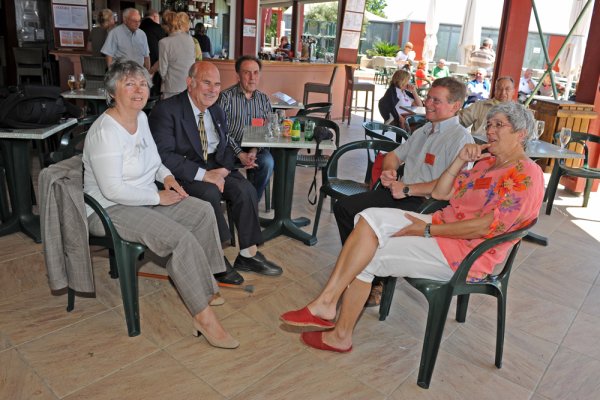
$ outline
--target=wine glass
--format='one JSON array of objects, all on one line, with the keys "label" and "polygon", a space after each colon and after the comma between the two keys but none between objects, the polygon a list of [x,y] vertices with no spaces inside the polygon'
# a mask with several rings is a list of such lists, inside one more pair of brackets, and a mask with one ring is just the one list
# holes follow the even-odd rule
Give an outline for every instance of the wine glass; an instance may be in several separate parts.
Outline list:
[{"label": "wine glass", "polygon": [[67,83],[71,93],[74,93],[75,91],[76,82],[75,77],[74,75],[70,75],[69,74]]},{"label": "wine glass", "polygon": [[79,89],[81,90],[85,90],[86,84],[86,79],[84,74],[82,72],[79,76]]},{"label": "wine glass", "polygon": [[537,119],[535,128],[534,137],[532,138],[532,142],[539,142],[539,139],[542,135],[544,131],[545,127],[545,121],[539,120],[538,121]]},{"label": "wine glass", "polygon": [[560,146],[560,151],[563,152],[565,151],[565,147],[569,142],[571,138],[571,129],[563,127],[560,132],[559,136]]}]

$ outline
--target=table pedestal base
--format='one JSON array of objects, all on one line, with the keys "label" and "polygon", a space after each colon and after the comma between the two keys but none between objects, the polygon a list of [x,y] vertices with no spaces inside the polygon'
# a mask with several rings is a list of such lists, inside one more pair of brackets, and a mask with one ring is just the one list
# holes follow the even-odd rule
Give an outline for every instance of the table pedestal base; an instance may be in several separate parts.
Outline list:
[{"label": "table pedestal base", "polygon": [[274,176],[274,192],[273,199],[275,211],[275,215],[273,219],[261,219],[261,225],[266,226],[262,232],[263,240],[266,241],[271,239],[280,235],[284,235],[301,241],[305,244],[311,246],[317,243],[316,237],[306,232],[302,231],[299,227],[310,224],[310,220],[304,217],[296,219],[291,219],[291,214],[297,155],[299,149],[289,148],[270,148],[271,152],[274,158],[275,163]]},{"label": "table pedestal base", "polygon": [[29,236],[37,243],[41,243],[40,218],[32,213],[32,199],[30,179],[31,175],[28,141],[24,140],[3,139],[2,143],[2,149],[10,195],[12,211],[12,216],[0,226],[0,236],[2,236],[21,231]]},{"label": "table pedestal base", "polygon": [[522,239],[539,245],[546,246],[548,245],[548,238],[532,232],[530,232]]}]

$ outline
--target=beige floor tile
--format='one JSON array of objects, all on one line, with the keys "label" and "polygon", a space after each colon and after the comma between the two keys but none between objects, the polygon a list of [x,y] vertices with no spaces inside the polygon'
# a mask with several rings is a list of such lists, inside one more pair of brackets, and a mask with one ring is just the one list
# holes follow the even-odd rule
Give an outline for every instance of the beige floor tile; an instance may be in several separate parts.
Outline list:
[{"label": "beige floor tile", "polygon": [[[507,326],[523,330],[523,331],[555,343],[560,343],[570,326],[577,312],[575,309],[541,299],[529,293],[525,293],[521,290],[509,288],[508,295],[507,314],[506,318]],[[489,297],[476,312],[480,312],[486,315],[496,315],[496,299]]]},{"label": "beige floor tile", "polygon": [[202,338],[198,339],[191,336],[170,346],[166,349],[175,359],[202,379],[224,396],[230,397],[244,391],[248,387],[277,368],[281,364],[301,351],[301,346],[299,342],[291,341],[284,338],[240,313],[236,313],[222,321],[225,328],[236,338],[241,342],[240,348],[233,350],[219,349],[212,347]]},{"label": "beige floor tile", "polygon": [[37,244],[30,238],[21,233],[12,234],[0,237],[0,253],[2,256],[2,261],[7,261],[18,258],[21,258],[25,256],[36,253],[40,253],[44,250],[42,244]]},{"label": "beige floor tile", "polygon": [[0,330],[0,352],[10,348],[13,347],[13,346],[6,333]]},{"label": "beige floor tile", "polygon": [[44,400],[57,399],[51,391],[27,364],[21,358],[16,349],[0,352],[0,399],[21,400]]},{"label": "beige floor tile", "polygon": [[575,319],[566,336],[562,344],[562,346],[594,358],[600,361],[600,346],[598,346],[598,338],[600,338],[600,317],[582,312],[580,312]]},{"label": "beige floor tile", "polygon": [[[600,285],[596,284],[591,287],[591,288],[586,298],[580,311],[593,315],[600,317]],[[598,279],[595,283],[599,283]]]},{"label": "beige floor tile", "polygon": [[[556,344],[544,340],[519,330],[507,328],[505,335],[502,367],[496,371],[499,375],[530,390],[534,390],[558,348]],[[460,324],[459,328],[443,343],[442,350],[452,354],[481,368],[487,368],[494,366],[495,360],[496,332],[496,316],[483,316],[479,314],[470,316],[464,324]]]},{"label": "beige floor tile", "polygon": [[480,399],[508,399],[515,400],[520,399],[527,400],[532,395],[530,391],[500,376],[498,371],[493,364],[483,368],[441,350],[433,373],[429,389],[425,390],[417,385],[418,372],[414,373],[400,385],[400,387],[388,398],[397,400],[414,399],[455,399],[459,400]]},{"label": "beige floor tile", "polygon": [[600,361],[565,348],[561,348],[553,359],[536,392],[537,393],[552,400],[565,399],[591,399],[596,399],[600,390]]},{"label": "beige floor tile", "polygon": [[359,381],[387,395],[391,394],[403,380],[410,376],[412,372],[418,368],[422,346],[422,341],[411,336],[406,329],[378,321],[377,314],[367,310],[362,316],[356,327],[353,338],[353,351],[342,355],[335,353],[310,349],[308,350],[332,365],[339,370]]},{"label": "beige floor tile", "polygon": [[539,263],[534,261],[537,257],[533,254],[522,267],[511,275],[509,286],[511,290],[518,290],[535,296],[540,299],[544,299],[554,303],[559,304],[576,309],[580,308],[591,287],[591,281],[584,281],[565,276],[564,279],[556,279],[560,276],[560,272],[554,271],[549,271],[546,267],[547,263]]},{"label": "beige floor tile", "polygon": [[281,365],[251,386],[246,389],[233,398],[238,400],[265,399],[274,400],[278,399],[293,400],[302,400],[309,399],[313,400],[330,399],[385,399],[384,395],[348,376],[344,370],[337,368],[315,356],[306,352],[301,352]]},{"label": "beige floor tile", "polygon": [[60,295],[52,295],[47,286],[30,290],[0,301],[0,331],[14,346],[84,320],[92,316],[107,311],[106,307],[93,298],[77,297],[74,310],[70,312],[66,312],[67,300],[67,293]]},{"label": "beige floor tile", "polygon": [[210,400],[223,399],[217,392],[191,372],[183,367],[165,352],[161,351],[139,361],[66,397],[65,400],[88,399],[102,400],[117,399],[142,399],[149,400],[153,399],[160,400],[164,399],[175,400],[202,399]]},{"label": "beige floor tile", "polygon": [[109,311],[70,327],[48,335],[20,346],[19,350],[25,359],[48,384],[57,395],[62,397],[128,365],[157,350],[157,347],[144,337],[140,336],[133,338],[128,337],[122,317],[115,312]]},{"label": "beige floor tile", "polygon": [[[12,259],[8,261],[0,262],[0,276],[3,276],[0,280],[0,300],[7,299],[20,293],[31,289],[45,287],[48,291],[48,284],[47,273],[45,264],[43,254],[39,253],[34,253],[21,257]],[[6,259],[2,256],[1,260]]]}]

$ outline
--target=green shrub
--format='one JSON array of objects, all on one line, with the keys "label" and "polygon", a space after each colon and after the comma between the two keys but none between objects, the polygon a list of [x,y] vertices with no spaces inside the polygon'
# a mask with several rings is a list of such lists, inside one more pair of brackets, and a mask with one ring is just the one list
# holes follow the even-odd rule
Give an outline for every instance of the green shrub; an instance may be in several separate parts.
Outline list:
[{"label": "green shrub", "polygon": [[369,57],[378,56],[390,57],[394,57],[400,49],[398,45],[392,44],[387,42],[381,41],[382,42],[377,42],[373,44],[373,49],[367,50],[366,52]]}]

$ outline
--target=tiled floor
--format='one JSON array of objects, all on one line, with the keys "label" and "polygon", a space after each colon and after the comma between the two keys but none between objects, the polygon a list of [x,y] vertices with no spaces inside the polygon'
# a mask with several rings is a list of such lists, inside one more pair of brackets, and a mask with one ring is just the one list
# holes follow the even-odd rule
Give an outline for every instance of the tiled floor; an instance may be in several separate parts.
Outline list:
[{"label": "tiled floor", "polygon": [[[174,289],[164,281],[139,278],[142,335],[128,338],[121,308],[118,283],[108,277],[108,263],[103,252],[93,253],[97,292],[95,297],[77,297],[75,311],[66,313],[66,294],[50,294],[46,281],[42,247],[21,234],[0,237],[0,399],[318,399],[597,399],[600,392],[600,279],[600,245],[600,196],[595,195],[588,209],[580,209],[581,200],[560,191],[552,216],[543,216],[534,230],[550,237],[549,247],[523,243],[510,283],[503,369],[494,368],[495,322],[495,302],[486,298],[472,298],[466,323],[458,324],[450,316],[430,389],[423,390],[416,385],[426,312],[425,299],[406,284],[399,282],[390,316],[384,323],[377,320],[377,309],[366,309],[357,327],[353,353],[341,355],[318,352],[303,347],[297,334],[283,328],[277,318],[281,312],[304,305],[323,286],[340,247],[336,225],[326,201],[316,246],[310,248],[296,241],[281,237],[266,243],[261,251],[286,268],[283,277],[273,278],[246,274],[247,283],[256,286],[253,294],[238,289],[222,289],[228,303],[215,309],[228,330],[242,343],[235,351],[211,348],[204,339],[192,338],[190,318]],[[293,215],[314,217],[314,209],[305,198],[312,171],[298,168]],[[343,142],[361,138],[360,117],[354,117],[350,129],[344,125]],[[344,168],[359,177],[363,154],[351,159]],[[163,270],[150,261],[141,268],[147,271]],[[232,261],[238,250],[230,248],[225,251]]]}]

